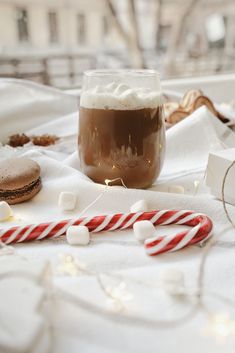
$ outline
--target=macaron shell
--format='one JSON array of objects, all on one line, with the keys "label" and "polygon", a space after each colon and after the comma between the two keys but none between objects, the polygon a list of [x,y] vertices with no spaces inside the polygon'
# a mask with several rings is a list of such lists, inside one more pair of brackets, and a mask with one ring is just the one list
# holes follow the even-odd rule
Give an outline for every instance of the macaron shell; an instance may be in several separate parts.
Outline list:
[{"label": "macaron shell", "polygon": [[41,190],[42,186],[41,182],[34,188],[28,193],[22,194],[22,196],[18,196],[14,198],[7,200],[8,204],[12,205],[15,204],[21,203],[27,201],[31,199]]},{"label": "macaron shell", "polygon": [[29,200],[35,196],[40,190],[42,186],[41,182],[40,173],[40,166],[34,161],[30,159],[26,158],[10,158],[0,162],[0,201],[5,201],[9,204],[15,204],[23,202]]},{"label": "macaron shell", "polygon": [[0,190],[4,191],[5,190],[13,190],[21,188],[37,180],[40,176],[40,166],[34,161],[27,158],[11,158],[0,162]]}]

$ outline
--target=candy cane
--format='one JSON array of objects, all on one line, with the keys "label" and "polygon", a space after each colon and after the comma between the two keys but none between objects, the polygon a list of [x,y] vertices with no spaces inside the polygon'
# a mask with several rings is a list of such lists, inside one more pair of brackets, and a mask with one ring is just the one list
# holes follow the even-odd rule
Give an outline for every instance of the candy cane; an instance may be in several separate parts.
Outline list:
[{"label": "candy cane", "polygon": [[[176,219],[174,224],[182,225],[186,225],[193,226],[190,230],[186,230],[179,233],[173,236],[158,236],[145,240],[145,249],[147,254],[152,256],[160,254],[165,252],[169,252],[176,251],[185,247],[191,245],[202,242],[207,240],[212,234],[213,225],[211,220],[207,216],[200,214],[193,213],[186,215],[184,215],[183,219]],[[176,216],[178,216],[177,213],[170,218],[170,222]],[[168,222],[163,224],[173,224]]]},{"label": "candy cane", "polygon": [[173,210],[156,210],[156,211],[122,214],[106,215],[66,220],[21,226],[17,226],[0,230],[0,240],[7,244],[41,239],[58,237],[65,234],[67,229],[72,225],[83,225],[87,226],[90,232],[97,233],[103,231],[114,231],[118,229],[127,229],[132,228],[134,223],[138,221],[146,220],[150,221],[153,225],[169,225],[171,224],[186,225],[194,228],[178,233],[172,237],[158,237],[149,239],[145,243],[146,252],[150,255],[155,255],[163,252],[177,250],[183,247],[200,242],[207,239],[210,235],[213,227],[212,222],[207,216],[186,210],[181,211]]}]

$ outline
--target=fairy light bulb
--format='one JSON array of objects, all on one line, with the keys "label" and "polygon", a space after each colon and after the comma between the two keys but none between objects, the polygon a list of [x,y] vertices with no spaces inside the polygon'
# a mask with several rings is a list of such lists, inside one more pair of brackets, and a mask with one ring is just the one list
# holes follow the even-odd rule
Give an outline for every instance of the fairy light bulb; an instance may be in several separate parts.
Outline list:
[{"label": "fairy light bulb", "polygon": [[200,181],[199,180],[195,180],[194,183],[194,194],[195,196],[198,192],[200,184]]},{"label": "fairy light bulb", "polygon": [[117,177],[117,178],[111,180],[109,179],[105,179],[104,181],[107,187],[108,186],[110,185],[108,184],[119,181],[122,185],[123,187],[127,188],[127,187],[124,182],[122,178],[121,177]]},{"label": "fairy light bulb", "polygon": [[71,255],[63,254],[59,256],[59,265],[57,266],[57,270],[59,274],[64,275],[68,275],[72,277],[75,277],[77,274],[77,269],[73,260],[73,258]]},{"label": "fairy light bulb", "polygon": [[72,255],[68,254],[60,254],[59,257],[59,263],[57,267],[57,270],[58,274],[62,275],[66,275],[72,277],[73,277],[77,276],[80,272],[84,272],[86,268],[86,265],[77,261]]},{"label": "fairy light bulb", "polygon": [[126,287],[127,287],[125,282],[121,282],[120,284],[115,287],[106,286],[105,291],[109,298],[108,299],[108,304],[112,306],[111,307],[112,311],[119,312],[123,311],[127,308],[126,307],[125,303],[132,300],[133,299],[133,295],[128,291]]},{"label": "fairy light bulb", "polygon": [[215,314],[210,318],[207,326],[205,330],[206,335],[211,335],[216,337],[218,341],[222,341],[226,339],[228,336],[233,335],[235,334],[235,321],[231,319],[228,315],[224,314]]}]

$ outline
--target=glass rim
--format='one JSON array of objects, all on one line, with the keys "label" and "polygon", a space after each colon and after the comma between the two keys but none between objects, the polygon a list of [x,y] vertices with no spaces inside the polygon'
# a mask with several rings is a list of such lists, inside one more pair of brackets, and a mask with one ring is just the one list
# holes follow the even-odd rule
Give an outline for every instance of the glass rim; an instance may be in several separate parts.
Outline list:
[{"label": "glass rim", "polygon": [[138,77],[151,77],[155,76],[159,78],[160,78],[160,74],[159,71],[152,69],[94,69],[90,70],[85,70],[83,74],[86,77],[93,77],[112,76],[117,76],[128,75]]}]

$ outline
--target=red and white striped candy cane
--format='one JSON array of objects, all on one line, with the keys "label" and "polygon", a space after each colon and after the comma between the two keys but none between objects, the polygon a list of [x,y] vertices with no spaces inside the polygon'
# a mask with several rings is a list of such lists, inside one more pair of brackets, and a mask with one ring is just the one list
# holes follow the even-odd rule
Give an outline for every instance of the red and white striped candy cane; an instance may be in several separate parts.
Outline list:
[{"label": "red and white striped candy cane", "polygon": [[186,230],[176,234],[174,236],[170,235],[166,236],[158,236],[145,240],[145,249],[147,254],[152,256],[160,254],[166,252],[171,252],[176,251],[185,247],[191,245],[205,241],[212,235],[213,224],[209,217],[205,215],[192,212],[193,211],[170,211],[169,218],[161,223],[161,225],[173,224],[180,225],[185,225],[193,227],[189,230]]},{"label": "red and white striped candy cane", "polygon": [[87,226],[90,232],[97,233],[101,231],[113,231],[119,229],[127,229],[132,228],[135,222],[144,220],[148,220],[155,225],[167,225],[174,224],[185,225],[193,227],[191,230],[182,232],[170,237],[161,237],[153,238],[145,242],[146,252],[150,255],[155,255],[164,252],[177,250],[188,245],[194,244],[206,239],[210,236],[213,227],[212,222],[207,216],[189,211],[185,210],[181,211],[173,210],[158,210],[154,211],[123,214],[105,215],[66,220],[21,226],[17,226],[0,230],[0,240],[6,244],[36,240],[41,240],[45,238],[51,238],[58,237],[65,234],[67,229],[72,225],[83,225]]}]

